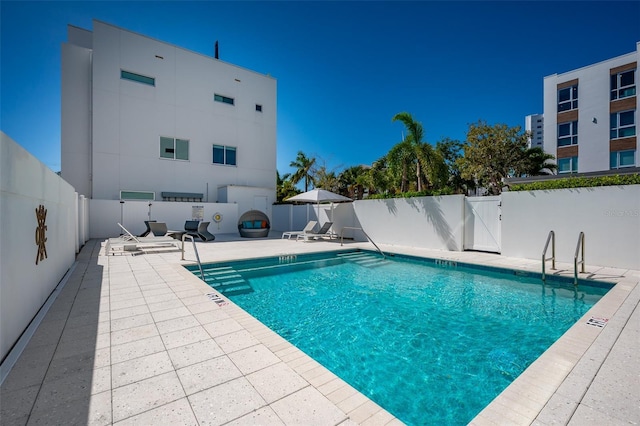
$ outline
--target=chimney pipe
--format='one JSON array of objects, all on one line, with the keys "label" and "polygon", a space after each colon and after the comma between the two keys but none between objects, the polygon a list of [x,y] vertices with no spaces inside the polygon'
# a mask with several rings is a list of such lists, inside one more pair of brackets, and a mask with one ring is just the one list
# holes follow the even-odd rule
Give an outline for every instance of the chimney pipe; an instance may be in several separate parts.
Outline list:
[{"label": "chimney pipe", "polygon": [[219,47],[218,42],[216,39],[215,46],[215,53],[214,55],[215,59],[219,59]]}]

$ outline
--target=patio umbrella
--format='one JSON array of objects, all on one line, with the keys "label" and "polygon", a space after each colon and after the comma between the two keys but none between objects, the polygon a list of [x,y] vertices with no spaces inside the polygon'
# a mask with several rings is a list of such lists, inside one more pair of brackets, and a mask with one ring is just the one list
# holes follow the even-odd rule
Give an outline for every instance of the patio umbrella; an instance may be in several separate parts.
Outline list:
[{"label": "patio umbrella", "polygon": [[[323,189],[316,188],[314,189],[285,199],[285,201],[292,202],[313,203],[317,204],[318,211],[317,216],[319,220],[319,204],[328,202],[332,203],[339,202],[352,202],[352,199]],[[333,205],[332,208],[332,215],[331,220],[333,220]]]}]

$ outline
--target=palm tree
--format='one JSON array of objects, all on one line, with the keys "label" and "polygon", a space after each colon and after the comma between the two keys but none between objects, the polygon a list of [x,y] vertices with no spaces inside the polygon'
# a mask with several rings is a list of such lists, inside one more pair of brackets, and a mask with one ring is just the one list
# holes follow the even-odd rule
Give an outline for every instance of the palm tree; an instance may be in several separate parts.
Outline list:
[{"label": "palm tree", "polygon": [[368,181],[363,177],[368,174],[368,169],[364,166],[361,165],[349,167],[339,174],[340,194],[355,199],[362,199],[363,197],[365,185],[362,183]]},{"label": "palm tree", "polygon": [[408,139],[407,139],[394,145],[388,153],[386,158],[387,158],[389,165],[393,171],[401,170],[401,179],[400,192],[407,192],[409,189],[409,184],[408,175],[409,167],[415,162],[416,158],[415,150],[411,143]]},{"label": "palm tree", "polygon": [[557,168],[557,165],[549,162],[556,159],[553,155],[545,152],[541,147],[534,147],[526,150],[523,155],[523,174],[530,176],[549,175],[553,174]]},{"label": "palm tree", "polygon": [[305,192],[309,190],[309,183],[314,184],[314,173],[313,168],[316,162],[316,158],[308,158],[301,150],[297,154],[296,160],[291,162],[289,166],[296,168],[296,170],[291,177],[291,181],[292,181],[294,185],[304,179],[304,186]]},{"label": "palm tree", "polygon": [[281,202],[290,197],[296,195],[301,192],[295,187],[295,185],[290,178],[291,174],[285,174],[282,178],[276,170],[277,176],[277,201]]},{"label": "palm tree", "polygon": [[422,191],[422,170],[425,160],[425,153],[422,148],[423,143],[422,140],[424,133],[422,126],[419,122],[414,120],[412,116],[407,112],[399,112],[398,114],[394,115],[391,121],[401,121],[407,129],[408,134],[405,140],[409,140],[409,142],[413,147],[416,153],[416,177],[418,184],[418,192]]}]

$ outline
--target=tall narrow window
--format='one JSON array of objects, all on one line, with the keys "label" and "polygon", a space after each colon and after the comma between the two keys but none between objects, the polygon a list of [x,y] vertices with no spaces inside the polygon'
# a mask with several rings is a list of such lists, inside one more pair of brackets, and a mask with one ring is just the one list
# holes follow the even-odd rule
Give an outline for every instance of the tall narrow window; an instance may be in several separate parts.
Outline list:
[{"label": "tall narrow window", "polygon": [[633,136],[636,135],[635,116],[636,110],[630,110],[628,111],[624,111],[610,114],[610,138],[613,139]]},{"label": "tall narrow window", "polygon": [[558,124],[558,138],[557,145],[559,146],[578,145],[578,121],[573,121],[571,122]]},{"label": "tall narrow window", "polygon": [[558,90],[558,112],[568,111],[574,109],[578,109],[578,85],[574,85],[569,87]]},{"label": "tall narrow window", "polygon": [[155,86],[155,78],[150,77],[123,70],[121,70],[121,79],[132,81],[152,86]]},{"label": "tall narrow window", "polygon": [[236,151],[236,147],[225,146],[221,145],[213,145],[213,163],[216,164],[233,165],[237,165]]},{"label": "tall narrow window", "polygon": [[214,100],[217,102],[225,103],[227,104],[234,105],[234,98],[232,98],[217,94],[214,94]]},{"label": "tall narrow window", "polygon": [[611,100],[619,99],[636,95],[635,74],[636,70],[634,69],[611,75]]},{"label": "tall narrow window", "polygon": [[160,137],[160,157],[164,158],[180,160],[189,160],[189,141],[182,139],[166,137]]},{"label": "tall narrow window", "polygon": [[578,156],[573,156],[575,157],[559,158],[557,164],[559,174],[574,173],[578,172]]}]

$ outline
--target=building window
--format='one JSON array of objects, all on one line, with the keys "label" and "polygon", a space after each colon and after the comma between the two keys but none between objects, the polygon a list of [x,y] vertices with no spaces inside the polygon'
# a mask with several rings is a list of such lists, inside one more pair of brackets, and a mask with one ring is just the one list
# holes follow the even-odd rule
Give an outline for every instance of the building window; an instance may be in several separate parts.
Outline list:
[{"label": "building window", "polygon": [[225,103],[230,105],[234,105],[234,98],[232,98],[217,94],[214,94],[214,100],[217,102]]},{"label": "building window", "polygon": [[635,166],[635,156],[636,150],[627,150],[623,151],[610,152],[610,169],[616,169]]},{"label": "building window", "polygon": [[155,199],[155,193],[146,191],[120,191],[120,199],[123,200],[151,200],[151,201]]},{"label": "building window", "polygon": [[155,86],[155,78],[150,77],[130,72],[121,70],[121,79],[132,81],[152,86]]},{"label": "building window", "polygon": [[256,106],[255,107],[257,112],[262,112],[262,105],[256,104]]},{"label": "building window", "polygon": [[635,116],[635,110],[631,110],[625,111],[610,114],[610,138],[613,139],[627,137],[636,135]]},{"label": "building window", "polygon": [[569,122],[558,124],[558,139],[557,144],[560,148],[560,146],[578,145],[578,121]]},{"label": "building window", "polygon": [[617,74],[611,75],[611,100],[619,99],[636,95],[635,76],[635,69],[633,70],[625,71]]},{"label": "building window", "polygon": [[558,112],[568,111],[574,109],[578,109],[578,86],[574,85],[569,87],[558,90]]},{"label": "building window", "polygon": [[576,173],[578,170],[578,156],[573,156],[575,157],[560,158],[557,163],[558,169],[558,174],[572,173]]},{"label": "building window", "polygon": [[236,152],[236,147],[232,147],[219,145],[213,145],[213,164],[237,165]]},{"label": "building window", "polygon": [[189,141],[181,139],[166,137],[160,137],[160,157],[163,158],[181,160],[189,160]]}]

